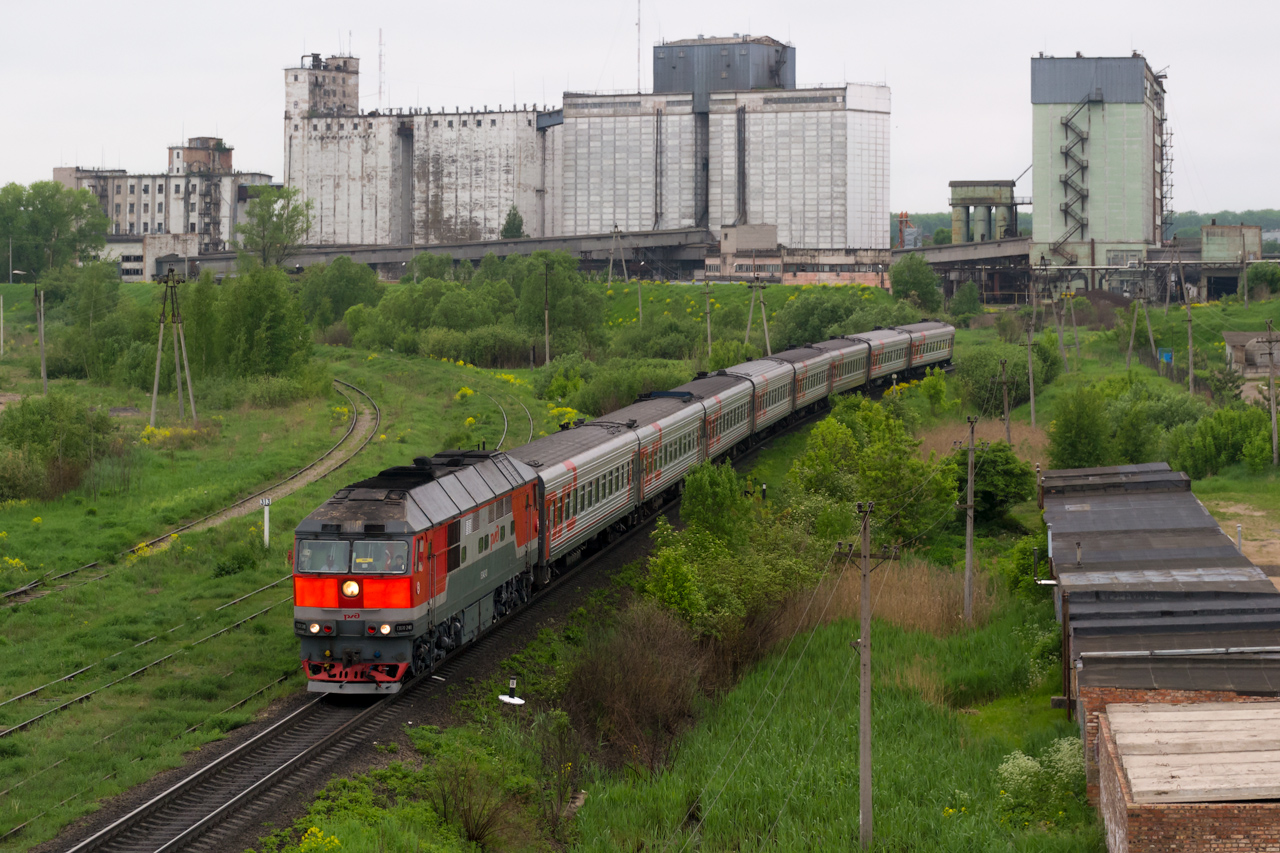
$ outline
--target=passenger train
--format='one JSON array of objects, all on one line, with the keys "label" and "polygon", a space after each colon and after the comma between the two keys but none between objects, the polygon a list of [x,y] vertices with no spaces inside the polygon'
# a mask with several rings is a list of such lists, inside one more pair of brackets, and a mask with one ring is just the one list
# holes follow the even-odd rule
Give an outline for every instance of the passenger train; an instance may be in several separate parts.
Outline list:
[{"label": "passenger train", "polygon": [[927,368],[951,363],[955,329],[946,323],[929,321],[801,346],[697,377],[675,389],[644,394],[632,404],[592,421],[561,424],[560,431],[509,451],[447,451],[392,468],[340,490],[297,525],[294,552],[295,633],[301,638],[301,659],[311,692],[394,693],[408,677],[430,670],[452,650],[470,642],[512,610],[524,604],[569,561],[643,521],[680,492],[686,472],[701,461],[730,458],[795,419],[827,406],[830,396],[924,374]]}]

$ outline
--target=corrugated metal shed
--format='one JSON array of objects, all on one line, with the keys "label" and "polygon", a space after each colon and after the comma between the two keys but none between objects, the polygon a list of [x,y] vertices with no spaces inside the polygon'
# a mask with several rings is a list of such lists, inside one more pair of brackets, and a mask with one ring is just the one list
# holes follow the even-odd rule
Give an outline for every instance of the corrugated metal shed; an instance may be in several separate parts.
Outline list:
[{"label": "corrugated metal shed", "polygon": [[1031,103],[1036,104],[1075,104],[1097,90],[1101,90],[1102,100],[1109,103],[1142,103],[1144,99],[1147,64],[1143,57],[1103,58],[1076,57],[1072,58],[1038,57],[1031,59]]}]

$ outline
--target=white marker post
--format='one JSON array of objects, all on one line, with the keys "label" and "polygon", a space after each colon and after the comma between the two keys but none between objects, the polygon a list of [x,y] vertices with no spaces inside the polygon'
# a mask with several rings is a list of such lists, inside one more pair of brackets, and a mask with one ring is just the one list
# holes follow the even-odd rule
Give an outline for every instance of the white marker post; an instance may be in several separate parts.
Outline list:
[{"label": "white marker post", "polygon": [[262,498],[258,501],[264,510],[263,525],[263,539],[264,549],[269,549],[270,506],[272,502],[271,498]]},{"label": "white marker post", "polygon": [[505,704],[516,706],[522,706],[526,701],[516,696],[516,690],[517,680],[514,676],[509,679],[509,690],[508,694],[498,694],[499,700]]}]

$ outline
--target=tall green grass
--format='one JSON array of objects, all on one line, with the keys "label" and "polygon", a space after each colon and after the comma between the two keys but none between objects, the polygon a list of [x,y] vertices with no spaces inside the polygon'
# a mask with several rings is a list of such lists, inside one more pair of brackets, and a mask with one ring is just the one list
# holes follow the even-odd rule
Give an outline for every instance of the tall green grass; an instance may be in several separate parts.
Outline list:
[{"label": "tall green grass", "polygon": [[[858,655],[849,643],[858,634],[856,623],[843,622],[819,629],[756,668],[681,740],[676,760],[667,771],[652,777],[630,773],[598,776],[578,818],[579,850],[664,849],[764,850],[850,850],[858,840]],[[940,679],[952,696],[979,687],[1016,695],[1028,688],[1027,652],[1015,629],[1032,614],[1016,607],[980,630],[944,639],[876,623],[873,641],[874,824],[878,850],[942,851],[973,850],[1101,851],[1101,833],[1093,826],[1061,830],[1025,830],[1002,823],[995,770],[1011,748],[1037,749],[1055,738],[1076,733],[1062,712],[1047,712],[1047,695],[1037,693],[1040,712],[986,726],[987,714],[980,706],[974,715],[925,700],[917,684]]]}]

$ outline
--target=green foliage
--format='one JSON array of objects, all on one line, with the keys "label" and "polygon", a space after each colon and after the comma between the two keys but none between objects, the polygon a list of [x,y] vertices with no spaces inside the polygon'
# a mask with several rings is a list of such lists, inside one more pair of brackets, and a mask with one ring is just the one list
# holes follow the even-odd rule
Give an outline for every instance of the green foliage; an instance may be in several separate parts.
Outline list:
[{"label": "green foliage", "polygon": [[746,362],[761,356],[761,351],[753,345],[735,340],[713,340],[710,357],[707,362],[706,369],[712,372]]},{"label": "green foliage", "polygon": [[1086,386],[1078,386],[1061,396],[1054,411],[1054,418],[1049,427],[1049,455],[1051,468],[1057,469],[1084,468],[1107,465],[1111,458],[1109,443],[1109,426],[1104,411],[1104,398],[1096,391]]},{"label": "green foliage", "polygon": [[633,402],[640,393],[670,389],[691,380],[694,374],[686,363],[657,360],[609,359],[591,370],[582,387],[568,398],[568,404],[579,411],[598,416],[621,408]]},{"label": "green foliage", "polygon": [[956,317],[968,317],[981,313],[983,309],[980,292],[976,283],[971,281],[964,283],[956,292],[950,304],[950,313]]},{"label": "green foliage", "polygon": [[938,311],[942,304],[942,297],[938,278],[923,257],[913,252],[890,267],[891,291],[896,299],[909,300],[926,312]]},{"label": "green foliage", "polygon": [[424,252],[415,256],[408,262],[406,272],[401,278],[401,282],[419,282],[429,279],[444,281],[453,278],[454,265],[451,255],[446,253],[440,254]]},{"label": "green foliage", "polygon": [[1250,265],[1247,276],[1247,285],[1252,293],[1255,288],[1266,287],[1270,293],[1280,292],[1280,264],[1273,262],[1268,262]]},{"label": "green foliage", "polygon": [[1256,445],[1265,441],[1269,451],[1269,416],[1263,408],[1238,406],[1218,409],[1193,423],[1185,423],[1170,430],[1165,439],[1164,452],[1172,469],[1185,471],[1192,479],[1200,479],[1217,473],[1227,466],[1246,460],[1246,447],[1253,447],[1252,456],[1257,457]]},{"label": "green foliage", "polygon": [[57,181],[40,181],[26,187],[12,182],[0,189],[0,240],[7,249],[12,238],[12,266],[28,273],[27,281],[35,281],[49,271],[76,261],[88,263],[103,246],[110,221],[103,212],[97,198],[89,190],[71,190]]},{"label": "green foliage", "polygon": [[[1030,464],[1019,459],[1007,442],[998,441],[985,448],[975,448],[975,473],[974,492],[975,518],[984,521],[991,521],[1003,516],[1011,506],[1029,499],[1035,494],[1035,474]],[[957,473],[957,492],[967,494],[967,449],[963,448],[952,454]]]},{"label": "green foliage", "polygon": [[[1026,348],[1015,344],[995,343],[980,343],[967,347],[958,361],[955,376],[963,399],[970,405],[984,411],[991,410],[996,401],[1002,402],[1002,390],[998,383],[1000,372],[1000,359],[1006,360],[1006,375],[1009,381],[1010,406],[1016,406],[1030,400],[1030,388],[1028,380]],[[1055,352],[1050,360],[1037,345],[1033,350],[1035,365],[1035,381],[1037,390],[1047,386],[1057,374],[1053,367],[1062,365]]]},{"label": "green foliage", "polygon": [[901,302],[887,303],[876,298],[873,288],[859,287],[839,287],[814,289],[794,294],[783,303],[770,325],[772,343],[775,348],[804,344],[826,340],[834,336],[868,331],[878,326],[885,327],[915,322],[920,319],[920,313],[912,304]]},{"label": "green foliage", "polygon": [[463,331],[434,327],[424,330],[417,338],[397,336],[394,347],[397,352],[407,353],[414,350],[419,354],[486,367],[511,368],[529,366],[530,347],[538,343],[538,337],[511,326],[494,324]]},{"label": "green foliage", "polygon": [[1207,381],[1216,401],[1223,403],[1239,399],[1245,380],[1243,376],[1224,364],[1210,370]]},{"label": "green foliage", "polygon": [[[195,301],[202,306],[187,322],[186,334],[193,376],[219,375],[233,377],[298,375],[308,364],[311,354],[311,335],[297,303],[290,293],[288,277],[279,268],[252,266],[215,288],[210,278],[202,277],[195,287]],[[140,387],[150,390],[149,372]]]},{"label": "green foliage", "polygon": [[1013,312],[1007,311],[1001,311],[997,316],[995,324],[997,334],[1001,341],[1011,344],[1017,344],[1024,341],[1026,328],[1023,319]]},{"label": "green foliage", "polygon": [[1085,798],[1085,764],[1080,739],[1076,737],[1065,737],[1054,741],[1036,759],[1018,750],[1009,754],[1000,765],[996,774],[1000,789],[999,803],[1003,821],[1015,828],[1048,827],[1088,821],[1088,804]]},{"label": "green foliage", "polygon": [[250,188],[250,200],[246,206],[244,222],[236,225],[235,230],[240,239],[236,244],[237,249],[256,259],[264,267],[279,266],[296,254],[312,226],[313,201],[309,198],[304,202],[300,201],[301,192],[297,187],[260,185]]},{"label": "green foliage", "polygon": [[516,321],[524,328],[539,333],[544,329],[544,299],[549,302],[551,327],[555,336],[576,336],[585,342],[598,343],[603,342],[604,298],[596,289],[587,287],[577,268],[578,260],[568,253],[539,251],[533,253],[521,271]]},{"label": "green foliage", "polygon": [[859,397],[847,397],[838,402],[829,417],[813,428],[803,453],[796,459],[787,477],[790,484],[802,491],[845,506],[852,501],[874,501],[886,511],[873,517],[873,525],[882,542],[895,543],[922,535],[950,513],[956,498],[956,469],[951,458],[920,460],[916,452],[919,444],[885,406]]},{"label": "green foliage", "polygon": [[945,368],[939,367],[927,368],[925,378],[919,381],[919,392],[928,400],[931,414],[935,417],[944,414],[959,405],[959,401],[950,399],[948,393],[948,386]]},{"label": "green foliage", "polygon": [[753,504],[747,493],[749,486],[729,465],[706,462],[694,467],[685,477],[685,490],[680,509],[681,519],[688,525],[700,526],[721,540],[735,547],[744,544],[750,523]]},{"label": "green foliage", "polygon": [[351,307],[358,304],[376,306],[386,289],[379,281],[376,273],[368,265],[355,263],[345,256],[340,256],[329,264],[316,264],[308,267],[301,280],[299,294],[301,309],[307,321],[321,328],[327,327],[344,316]]},{"label": "green foliage", "polygon": [[101,409],[91,412],[68,397],[57,393],[44,397],[25,397],[16,404],[9,404],[0,415],[0,442],[10,448],[31,452],[42,461],[87,462],[97,445],[97,453],[103,453],[104,444],[113,429],[109,416]]},{"label": "green foliage", "polygon": [[944,227],[939,227],[933,232],[932,241],[932,245],[947,245],[952,243],[952,229]]},{"label": "green foliage", "polygon": [[1040,586],[1035,583],[1037,571],[1036,561],[1038,552],[1039,568],[1038,574],[1042,577],[1048,576],[1048,549],[1047,528],[1040,524],[1038,530],[1030,535],[1021,537],[1008,552],[1007,559],[1001,559],[999,565],[1003,578],[1010,589],[1023,597],[1032,599],[1043,598],[1048,595],[1048,587]]},{"label": "green foliage", "polygon": [[635,357],[680,360],[706,353],[705,325],[687,315],[681,316],[657,314],[646,317],[643,323],[628,324],[615,333],[610,352],[617,357]]},{"label": "green foliage", "polygon": [[501,239],[516,239],[526,237],[523,228],[524,221],[516,206],[513,203],[508,212],[500,233]]},{"label": "green foliage", "polygon": [[1056,380],[1061,374],[1064,368],[1064,364],[1053,333],[1047,331],[1034,339],[1033,347],[1036,364],[1036,370],[1035,379],[1038,386],[1047,386]]}]

